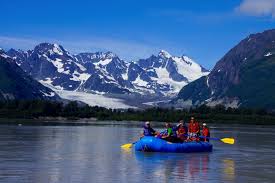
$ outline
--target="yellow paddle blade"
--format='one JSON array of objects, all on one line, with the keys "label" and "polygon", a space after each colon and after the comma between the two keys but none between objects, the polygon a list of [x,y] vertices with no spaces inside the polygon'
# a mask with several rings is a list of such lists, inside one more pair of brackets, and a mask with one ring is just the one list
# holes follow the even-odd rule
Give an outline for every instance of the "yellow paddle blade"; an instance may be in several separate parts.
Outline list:
[{"label": "yellow paddle blade", "polygon": [[130,148],[134,145],[131,143],[127,144],[121,145],[121,148]]},{"label": "yellow paddle blade", "polygon": [[234,144],[235,142],[236,141],[232,138],[224,138],[220,140],[223,142],[229,144]]}]

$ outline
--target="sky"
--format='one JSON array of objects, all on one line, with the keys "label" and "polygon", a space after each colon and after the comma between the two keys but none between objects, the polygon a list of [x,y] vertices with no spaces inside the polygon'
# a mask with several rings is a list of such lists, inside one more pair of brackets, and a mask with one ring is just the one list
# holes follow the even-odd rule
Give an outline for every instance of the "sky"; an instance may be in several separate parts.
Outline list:
[{"label": "sky", "polygon": [[250,34],[264,31],[265,30],[275,28],[275,0],[76,0],[72,1],[68,0],[49,0],[45,1],[29,0],[1,0],[0,47],[6,49],[13,48],[26,50],[33,49],[35,45],[44,42],[58,43],[68,50],[73,53],[103,51],[112,51],[125,60],[132,61],[158,53],[162,49],[176,56],[187,55],[208,69],[211,69],[222,56],[240,41]]}]

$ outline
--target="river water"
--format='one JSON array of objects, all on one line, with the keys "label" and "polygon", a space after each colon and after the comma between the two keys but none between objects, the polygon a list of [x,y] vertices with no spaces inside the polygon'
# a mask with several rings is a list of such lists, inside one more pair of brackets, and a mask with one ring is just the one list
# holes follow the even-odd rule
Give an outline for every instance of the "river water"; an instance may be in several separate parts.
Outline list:
[{"label": "river water", "polygon": [[0,182],[10,183],[8,182],[17,183],[25,182],[32,183],[66,183],[75,182],[79,183],[114,182],[173,182],[274,182],[275,162],[275,131],[274,126],[263,127],[259,126],[211,126],[211,135],[217,137],[234,137],[236,141],[235,145],[229,145],[218,142],[212,142],[214,146],[213,152],[209,153],[175,154],[177,153],[150,153],[136,152],[133,150],[126,151],[121,149],[120,145],[126,143],[133,142],[142,128],[123,125],[103,125],[81,126],[8,126],[2,125],[0,128]]}]

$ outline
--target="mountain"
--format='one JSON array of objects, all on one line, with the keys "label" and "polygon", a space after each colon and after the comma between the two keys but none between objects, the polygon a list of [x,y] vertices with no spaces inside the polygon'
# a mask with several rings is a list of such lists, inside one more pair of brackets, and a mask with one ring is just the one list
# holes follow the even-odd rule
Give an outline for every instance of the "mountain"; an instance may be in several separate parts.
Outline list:
[{"label": "mountain", "polygon": [[190,82],[210,73],[205,69],[186,56],[179,57],[171,56],[168,52],[161,50],[158,55],[153,55],[146,59],[141,59],[135,62],[128,62],[121,59],[115,54],[111,52],[82,53],[74,55],[71,54],[60,45],[47,43],[41,43],[32,50],[26,51],[10,49],[7,53],[10,57],[16,60],[16,62],[24,71],[37,80],[44,84],[59,90],[63,90],[89,92],[104,94],[104,93],[117,95],[126,94],[151,95],[164,96],[172,96],[178,93],[181,88]]},{"label": "mountain", "polygon": [[154,93],[159,93],[165,95],[172,95],[178,93],[182,87],[195,80],[199,78],[208,74],[209,72],[201,66],[194,62],[193,60],[186,56],[178,57],[170,55],[167,51],[161,50],[157,56],[153,55],[146,59],[140,59],[137,63],[144,71],[148,77],[152,80],[141,79],[147,83],[147,88],[153,89]]},{"label": "mountain", "polygon": [[275,108],[275,29],[251,35],[246,38],[228,52],[215,66],[208,76],[205,76],[189,84],[182,89],[173,103],[182,106],[191,106],[205,104],[212,106],[213,105],[221,104],[232,107],[237,107],[241,106],[245,107],[266,108]]},{"label": "mountain", "polygon": [[24,99],[40,99],[55,100],[59,99],[59,96],[54,92],[50,89],[44,86],[35,80],[33,79],[22,70],[15,62],[15,61],[6,54],[3,49],[0,49],[0,100]]}]

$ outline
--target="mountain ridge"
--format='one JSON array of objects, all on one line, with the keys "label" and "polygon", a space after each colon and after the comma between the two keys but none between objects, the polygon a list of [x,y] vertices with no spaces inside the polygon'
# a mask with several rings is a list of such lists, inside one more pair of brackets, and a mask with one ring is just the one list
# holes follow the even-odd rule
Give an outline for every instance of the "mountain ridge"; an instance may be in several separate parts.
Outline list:
[{"label": "mountain ridge", "polygon": [[59,100],[60,98],[55,92],[48,88],[44,86],[29,76],[17,65],[13,59],[6,54],[3,49],[0,49],[0,100],[26,99],[36,99],[55,100]]},{"label": "mountain ridge", "polygon": [[208,76],[205,76],[184,87],[179,93],[177,98],[171,103],[183,106],[196,106],[206,104],[211,106],[221,104],[231,107],[238,107],[242,106],[247,107],[271,108],[275,107],[274,98],[271,93],[275,92],[274,83],[271,78],[275,78],[274,71],[275,65],[274,60],[275,62],[275,29],[273,29],[258,33],[249,35],[238,44],[227,52],[217,63]]},{"label": "mountain ridge", "polygon": [[27,73],[37,80],[44,84],[49,84],[57,89],[64,90],[103,93],[125,94],[134,93],[141,95],[156,95],[165,96],[174,95],[186,84],[204,75],[208,74],[207,70],[186,56],[178,57],[170,55],[167,51],[161,50],[158,55],[153,55],[148,58],[135,61],[128,62],[120,58],[115,54],[111,52],[104,52],[71,54],[59,44],[41,43],[32,50],[25,51],[10,49],[7,54],[15,59],[16,63]]}]

